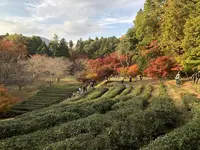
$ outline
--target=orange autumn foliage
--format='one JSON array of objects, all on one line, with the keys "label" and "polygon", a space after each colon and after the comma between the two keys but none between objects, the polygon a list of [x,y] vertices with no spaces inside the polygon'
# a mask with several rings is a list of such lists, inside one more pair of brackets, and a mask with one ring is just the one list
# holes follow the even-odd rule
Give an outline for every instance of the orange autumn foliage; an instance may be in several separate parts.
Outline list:
[{"label": "orange autumn foliage", "polygon": [[131,76],[135,76],[139,74],[138,73],[139,69],[137,64],[133,64],[135,65],[130,66],[128,70],[128,74]]},{"label": "orange autumn foliage", "polygon": [[14,104],[18,102],[20,100],[17,98],[13,97],[9,94],[7,89],[1,85],[0,86],[0,115],[1,115],[6,111]]},{"label": "orange autumn foliage", "polygon": [[138,75],[138,73],[139,69],[137,64],[135,64],[129,67],[121,67],[117,69],[118,73],[123,76],[133,76],[133,77],[137,75]]},{"label": "orange autumn foliage", "polygon": [[146,75],[152,78],[154,78],[159,79],[164,78],[168,76],[172,70],[171,70],[174,66],[175,65],[173,60],[170,57],[166,56],[162,56],[151,60],[149,65],[147,69],[144,71]]}]

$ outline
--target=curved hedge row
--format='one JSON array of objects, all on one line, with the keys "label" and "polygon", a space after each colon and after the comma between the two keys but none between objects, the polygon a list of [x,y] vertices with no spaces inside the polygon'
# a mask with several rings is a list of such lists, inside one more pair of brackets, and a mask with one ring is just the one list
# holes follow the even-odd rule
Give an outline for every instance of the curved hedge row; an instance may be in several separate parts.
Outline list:
[{"label": "curved hedge row", "polygon": [[150,144],[144,148],[142,149],[145,150],[170,150],[174,149],[179,150],[195,150],[200,148],[200,107],[199,102],[197,103],[195,102],[199,101],[198,99],[193,96],[189,95],[188,95],[183,98],[187,107],[189,106],[190,110],[192,108],[193,113],[194,115],[192,120],[183,126],[163,136],[158,138]]},{"label": "curved hedge row", "polygon": [[144,86],[142,85],[137,86],[136,88],[132,88],[134,89],[129,93],[132,95],[136,96],[140,95],[142,91],[144,88]]},{"label": "curved hedge row", "polygon": [[[132,92],[126,96],[116,97],[116,93],[121,94],[125,87],[111,88],[110,93],[103,94],[114,98],[107,98],[103,97],[92,100],[78,101],[74,103],[66,103],[50,109],[51,110],[45,109],[46,115],[41,112],[37,112],[37,117],[32,113],[16,120],[0,123],[0,130],[3,131],[0,136],[5,139],[0,139],[0,149],[4,150],[11,149],[29,150],[36,149],[43,149],[47,150],[60,149],[80,150],[84,149],[91,150],[97,149],[108,150],[122,149],[127,150],[138,149],[143,146],[149,144],[149,142],[169,132],[176,127],[176,123],[178,116],[178,114],[175,106],[168,96],[161,96],[156,98],[152,98],[150,103],[147,103],[152,90],[151,86],[144,87],[140,86],[135,88],[136,92]],[[140,96],[133,96],[139,94],[143,91]],[[27,120],[30,116],[31,120]]]},{"label": "curved hedge row", "polygon": [[[37,130],[48,128],[67,122],[75,120],[81,118],[86,117],[95,113],[105,113],[105,112],[110,110],[113,104],[114,104],[123,99],[127,100],[131,98],[131,96],[125,96],[122,98],[115,98],[112,100],[107,98],[103,99],[89,100],[88,102],[85,98],[85,101],[79,104],[78,101],[76,103],[68,104],[61,104],[63,105],[57,104],[61,107],[51,107],[47,108],[42,111],[33,112],[16,119],[4,122],[0,122],[0,129],[2,132],[2,134],[0,134],[0,139],[13,136],[25,134],[36,131]],[[119,91],[123,89],[121,86],[120,88],[116,88],[116,90],[111,91],[116,94],[117,92],[115,91]]]},{"label": "curved hedge row", "polygon": [[[20,147],[21,149],[30,148],[29,146],[33,144],[32,140],[36,141],[36,143],[43,145],[45,144],[45,141],[46,137],[52,137],[51,138],[60,140],[57,136],[61,137],[62,133],[57,133],[60,135],[56,135],[57,131],[61,131],[63,127],[64,128],[69,124],[73,122],[75,122],[79,120],[87,120],[87,118],[82,118],[84,119],[80,119],[76,120],[48,129],[41,131],[34,132],[26,135],[24,135],[13,137],[0,141],[2,144],[8,148],[14,148],[14,146],[13,142],[16,143],[13,141],[17,141],[20,143],[26,143],[22,145],[27,145],[24,147],[25,146]],[[96,102],[87,107],[83,106],[83,108],[77,108],[75,107],[68,110],[68,113],[76,112],[77,115],[77,113],[81,116],[92,114],[96,112],[101,113],[105,113],[108,111],[112,110],[112,106],[123,99],[120,98],[116,98],[114,99],[107,100],[109,99],[107,99],[103,101]],[[27,124],[23,126],[27,128],[24,128],[19,126],[15,127],[15,128],[15,132],[13,133],[16,133],[16,131],[20,131],[25,133],[30,131],[34,129],[30,127],[32,126],[27,127]],[[133,98],[132,101],[133,105],[131,107],[130,103],[127,105],[133,109],[134,104],[141,102],[141,109],[143,109],[143,105],[142,98]],[[118,114],[116,115],[121,116],[125,112],[133,113],[130,109],[124,108],[125,109],[120,108]],[[129,96],[125,96],[124,95],[123,100],[124,102],[129,100],[132,96],[130,94]],[[52,141],[47,138],[48,140],[46,140],[47,144],[49,143],[47,142],[55,142],[57,141],[53,140]],[[10,129],[14,129],[14,128],[10,127],[7,128]],[[50,120],[50,122],[54,120],[55,118]],[[37,124],[37,129],[39,128]],[[38,141],[37,139],[36,137],[38,137]],[[110,119],[110,121],[112,117],[113,118],[112,116]],[[41,141],[39,140],[44,139]],[[67,114],[63,115],[66,116],[66,115]],[[110,114],[107,115],[110,116]],[[55,135],[53,134],[54,132],[55,134]],[[65,135],[64,138],[66,138]],[[135,107],[136,109],[136,104]],[[4,135],[6,134],[5,132]],[[24,142],[27,141],[29,142]]]},{"label": "curved hedge row", "polygon": [[97,89],[91,94],[86,97],[86,99],[95,99],[100,97],[104,94],[110,89],[107,88],[101,88]]},{"label": "curved hedge row", "polygon": [[63,86],[57,87],[48,87],[39,91],[33,96],[27,100],[21,102],[13,106],[8,113],[9,116],[13,116],[20,115],[27,112],[40,109],[59,103],[68,97],[70,97],[74,91],[78,88],[79,85],[72,84],[70,85]]},{"label": "curved hedge row", "polygon": [[[111,124],[112,125],[108,126],[100,135],[83,134],[57,142],[55,142],[45,147],[45,150],[75,149],[77,150],[88,149],[86,150],[101,149],[111,150],[118,149],[122,149],[126,150],[137,149],[159,136],[168,132],[172,129],[177,117],[176,109],[172,102],[167,98],[166,99],[160,98],[156,98],[152,100],[153,102],[147,109],[143,108],[141,102],[141,107],[137,107],[137,105],[143,98],[134,98],[136,99],[129,100],[124,102],[125,104],[113,107],[117,111],[110,111],[107,115],[114,119]],[[137,110],[131,113],[130,110],[133,106]],[[133,105],[135,101],[136,106]],[[132,102],[132,105],[129,103]]]},{"label": "curved hedge row", "polygon": [[91,133],[92,135],[96,135],[100,134],[108,127],[112,124],[112,119],[110,116],[98,114],[93,115],[86,118],[80,119],[54,127],[54,128],[44,130],[35,132],[30,134],[23,135],[1,140],[0,143],[0,148],[1,150],[6,149],[4,150],[11,149],[27,149],[31,150],[34,149],[41,149],[53,142],[57,142],[77,135],[87,133]]}]

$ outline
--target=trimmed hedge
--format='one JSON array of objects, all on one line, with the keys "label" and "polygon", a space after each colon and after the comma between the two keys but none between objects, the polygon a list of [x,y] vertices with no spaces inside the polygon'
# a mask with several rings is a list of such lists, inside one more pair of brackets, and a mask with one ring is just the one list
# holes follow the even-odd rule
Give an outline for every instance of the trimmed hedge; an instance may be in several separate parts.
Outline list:
[{"label": "trimmed hedge", "polygon": [[129,94],[131,92],[132,88],[133,87],[127,87],[121,94],[116,97],[118,97],[125,96]]},{"label": "trimmed hedge", "polygon": [[174,149],[179,150],[196,150],[200,148],[200,105],[199,105],[194,108],[193,106],[194,117],[190,122],[183,126],[163,136],[159,137],[154,141],[150,142],[152,143],[148,145],[141,150],[170,150]]},{"label": "trimmed hedge", "polygon": [[155,97],[149,107],[145,110],[141,110],[134,114],[130,115],[123,121],[119,121],[114,124],[111,128],[111,130],[108,135],[111,142],[111,147],[113,147],[116,149],[137,149],[144,145],[148,143],[152,140],[170,131],[174,128],[175,128],[177,116],[177,111],[174,105],[169,99],[156,98]]},{"label": "trimmed hedge", "polygon": [[[81,118],[86,117],[95,113],[106,113],[106,112],[111,110],[112,105],[113,105],[119,101],[120,101],[120,98],[111,100],[107,99],[100,101],[90,102],[78,104],[68,105],[64,105],[63,103],[63,107],[61,107],[54,109],[47,110],[41,113],[42,114],[38,113],[34,114],[34,112],[30,113],[30,115],[27,115],[23,117],[5,122],[0,122],[0,129],[2,132],[1,136],[0,134],[0,139],[8,137],[10,137],[18,135],[25,134],[38,130],[52,127],[63,123]],[[126,97],[124,98],[128,99],[131,97]]]},{"label": "trimmed hedge", "polygon": [[113,98],[120,94],[125,90],[125,86],[122,86],[118,87],[114,87],[109,90],[110,91],[106,93],[100,98],[104,99],[102,98]]},{"label": "trimmed hedge", "polygon": [[30,149],[28,150],[37,149],[42,149],[46,146],[53,142],[56,142],[64,140],[64,139],[79,135],[80,134],[89,133],[95,136],[96,135],[100,134],[107,128],[112,125],[112,119],[111,117],[106,115],[95,114],[86,118],[80,119],[67,123],[55,127],[47,130],[38,131],[30,134],[19,136],[14,137],[6,139],[0,140],[0,149],[4,150],[11,149]]},{"label": "trimmed hedge", "polygon": [[148,99],[151,97],[151,92],[153,91],[153,87],[149,85],[147,86],[144,88],[143,87],[143,92],[140,96],[145,98]]},{"label": "trimmed hedge", "polygon": [[[0,140],[0,149],[4,150],[11,149],[29,150],[36,149],[61,149],[80,150],[84,149],[91,150],[100,149],[105,150],[122,149],[138,149],[143,146],[149,144],[149,142],[169,132],[176,127],[176,124],[178,116],[177,110],[169,97],[162,97],[152,98],[150,104],[147,103],[152,89],[150,85],[145,88],[139,86],[134,89],[138,92],[132,92],[124,96],[118,97],[117,95],[125,91],[123,87],[112,88],[102,96],[96,99],[87,99],[87,96],[73,103],[64,103],[52,106],[39,111],[28,113],[20,118],[4,122],[0,122],[0,131],[2,131],[0,138],[6,138]],[[99,92],[94,91],[93,94],[98,95]],[[136,95],[140,94],[140,96],[133,96]],[[143,90],[142,94],[141,94],[142,88]],[[105,97],[106,94],[108,98]]]},{"label": "trimmed hedge", "polygon": [[95,99],[100,97],[104,94],[110,89],[107,88],[101,88],[97,89],[92,93],[87,96],[86,99]]},{"label": "trimmed hedge", "polygon": [[200,102],[200,100],[193,95],[189,94],[186,95],[182,97],[184,98],[182,100],[184,105],[187,110],[191,110],[193,108],[194,104],[199,104]]},{"label": "trimmed hedge", "polygon": [[90,134],[82,134],[77,136],[76,136],[72,138],[68,138],[63,141],[58,141],[60,142],[53,143],[44,148],[44,150],[84,150],[82,149],[89,150],[111,150],[113,149],[110,145],[108,137],[106,137],[102,135],[94,136]]},{"label": "trimmed hedge", "polygon": [[143,85],[140,85],[138,86],[131,91],[130,94],[134,96],[136,96],[140,95],[144,87]]},{"label": "trimmed hedge", "polygon": [[[27,100],[24,101],[19,103],[12,107],[10,111],[7,112],[8,115],[13,117],[14,116],[23,114],[23,113],[35,110],[41,109],[45,107],[51,106],[51,105],[59,103],[68,97],[70,97],[74,91],[78,88],[79,85],[66,85],[68,86],[52,87],[48,87],[44,89],[43,89],[38,92],[32,97]],[[14,113],[17,112],[16,114]]]},{"label": "trimmed hedge", "polygon": [[[108,126],[103,129],[101,133],[95,135],[93,134],[83,133],[76,136],[67,138],[64,140],[58,142],[54,142],[46,146],[44,150],[54,150],[54,149],[58,150],[63,149],[77,150],[88,149],[86,150],[103,149],[109,150],[118,149],[137,149],[147,143],[151,140],[159,136],[168,132],[172,129],[177,116],[176,115],[176,111],[175,107],[172,102],[168,99],[164,99],[160,98],[153,99],[153,103],[146,110],[142,110],[144,108],[134,107],[138,110],[131,113],[130,110],[134,105],[128,105],[131,101],[133,102],[141,100],[142,99],[138,97],[134,100],[123,101],[128,104],[122,106],[127,106],[120,109],[116,109],[116,111],[109,112],[106,116],[110,116],[113,120]],[[128,114],[126,118],[122,119],[120,115],[126,114],[124,113]]]}]

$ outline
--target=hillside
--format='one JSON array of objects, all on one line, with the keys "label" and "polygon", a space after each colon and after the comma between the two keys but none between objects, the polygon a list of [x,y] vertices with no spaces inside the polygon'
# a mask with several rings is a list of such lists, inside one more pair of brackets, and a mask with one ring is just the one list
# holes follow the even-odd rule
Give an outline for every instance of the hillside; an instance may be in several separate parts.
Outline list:
[{"label": "hillside", "polygon": [[[67,149],[71,150],[76,149],[85,149],[89,150],[98,149],[159,149],[183,149],[181,150],[196,149],[199,147],[200,131],[198,127],[199,117],[199,100],[188,91],[184,91],[184,94],[180,94],[187,84],[180,87],[173,87],[173,81],[167,81],[165,83],[172,82],[165,87],[161,86],[158,81],[145,79],[144,81],[137,81],[133,83],[125,82],[123,85],[116,81],[112,80],[102,85],[95,89],[92,89],[87,92],[66,100],[58,104],[42,109],[27,113],[14,119],[0,122],[0,129],[2,133],[0,136],[0,149],[45,149],[49,150],[58,149]],[[170,91],[175,89],[180,101],[178,103],[174,93]],[[194,141],[191,143],[187,142]]]}]

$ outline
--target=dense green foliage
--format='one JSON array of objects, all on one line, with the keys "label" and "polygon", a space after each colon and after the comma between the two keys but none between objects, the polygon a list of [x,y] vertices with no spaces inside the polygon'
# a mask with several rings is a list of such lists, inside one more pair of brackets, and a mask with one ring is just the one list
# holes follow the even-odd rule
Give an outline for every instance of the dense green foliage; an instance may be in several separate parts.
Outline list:
[{"label": "dense green foliage", "polygon": [[[179,128],[163,136],[158,138],[149,145],[148,146],[143,149],[145,150],[151,150],[153,149],[158,150],[162,149],[163,150],[177,149],[178,150],[188,150],[199,149],[200,142],[200,124],[199,120],[200,114],[199,109],[199,100],[193,96],[189,95],[188,95],[184,97],[184,104],[185,102],[187,109],[189,105],[190,106],[193,106],[192,110],[193,112],[193,118],[190,122]],[[194,102],[198,102],[198,103],[194,103]]]},{"label": "dense green foliage", "polygon": [[87,40],[83,41],[82,39],[78,40],[76,45],[75,52],[80,54],[84,54],[91,58],[99,57],[102,56],[107,55],[115,51],[117,46],[119,42],[119,38],[118,40],[116,37],[112,37],[106,38],[101,37],[99,40],[99,38],[95,38],[94,40],[90,38]]}]

